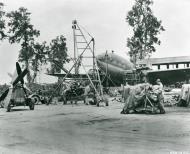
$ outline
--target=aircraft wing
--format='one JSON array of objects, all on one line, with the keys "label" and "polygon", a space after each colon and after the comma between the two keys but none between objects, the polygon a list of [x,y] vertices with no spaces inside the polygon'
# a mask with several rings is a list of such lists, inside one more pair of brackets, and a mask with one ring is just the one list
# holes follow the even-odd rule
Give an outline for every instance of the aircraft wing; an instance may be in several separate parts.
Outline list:
[{"label": "aircraft wing", "polygon": [[157,79],[159,78],[162,82],[164,84],[175,84],[177,82],[182,82],[190,79],[190,68],[177,68],[179,69],[175,69],[161,70],[148,70],[144,71],[144,73],[147,77],[150,83],[154,84],[156,80]]},{"label": "aircraft wing", "polygon": [[[86,74],[68,74],[67,77],[67,79],[87,79],[88,78]],[[66,74],[55,73],[53,74],[46,74],[49,75],[57,77],[62,77],[62,78],[66,76]]]}]

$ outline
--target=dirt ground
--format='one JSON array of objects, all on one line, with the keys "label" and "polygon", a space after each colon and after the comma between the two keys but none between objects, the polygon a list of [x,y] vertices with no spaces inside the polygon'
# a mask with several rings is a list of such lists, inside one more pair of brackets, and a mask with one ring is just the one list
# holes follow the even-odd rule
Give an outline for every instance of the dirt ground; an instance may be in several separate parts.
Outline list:
[{"label": "dirt ground", "polygon": [[119,102],[110,102],[110,106],[107,107],[103,106],[99,107],[88,105],[88,106],[81,103],[73,106],[69,104],[64,106],[60,104],[56,105],[36,105],[34,111],[30,111],[27,107],[15,107],[12,112],[8,113],[3,109],[0,109],[0,154],[62,154],[66,153],[73,154],[110,154],[114,153],[117,154],[140,153],[150,154],[155,153],[166,153],[170,154],[183,152],[185,154],[190,152],[190,108],[186,108],[172,107],[166,108],[166,114],[162,115],[156,115],[136,114],[124,115],[120,114],[123,104]]}]

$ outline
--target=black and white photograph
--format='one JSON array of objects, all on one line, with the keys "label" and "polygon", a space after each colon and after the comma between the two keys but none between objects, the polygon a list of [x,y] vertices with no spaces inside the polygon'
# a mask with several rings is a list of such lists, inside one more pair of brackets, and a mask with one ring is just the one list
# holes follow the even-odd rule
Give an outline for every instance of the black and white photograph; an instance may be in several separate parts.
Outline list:
[{"label": "black and white photograph", "polygon": [[0,154],[190,154],[190,0],[185,0],[0,0]]}]

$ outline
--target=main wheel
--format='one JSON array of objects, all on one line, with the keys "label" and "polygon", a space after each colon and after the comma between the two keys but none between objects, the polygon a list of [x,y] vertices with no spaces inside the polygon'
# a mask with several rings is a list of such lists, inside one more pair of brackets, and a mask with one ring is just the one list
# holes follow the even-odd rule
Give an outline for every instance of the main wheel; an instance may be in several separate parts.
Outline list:
[{"label": "main wheel", "polygon": [[12,98],[6,108],[8,113],[9,112],[11,111],[11,105],[14,104],[14,100]]},{"label": "main wheel", "polygon": [[110,103],[106,102],[106,106],[109,106],[109,104]]},{"label": "main wheel", "polygon": [[7,107],[7,112],[10,112],[11,111],[11,107],[10,103]]},{"label": "main wheel", "polygon": [[29,103],[29,106],[30,110],[34,110],[35,102],[35,100],[31,99]]},{"label": "main wheel", "polygon": [[1,101],[0,104],[0,108],[3,108],[4,106],[4,101]]},{"label": "main wheel", "polygon": [[63,105],[67,104],[67,99],[64,95],[63,100]]}]

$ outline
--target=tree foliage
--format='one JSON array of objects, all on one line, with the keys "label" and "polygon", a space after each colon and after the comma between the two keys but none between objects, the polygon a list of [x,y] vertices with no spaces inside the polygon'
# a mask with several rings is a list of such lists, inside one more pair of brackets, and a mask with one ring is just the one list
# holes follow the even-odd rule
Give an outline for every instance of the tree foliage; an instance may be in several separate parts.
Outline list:
[{"label": "tree foliage", "polygon": [[4,20],[5,13],[4,8],[4,4],[0,2],[0,40],[2,40],[6,38],[5,30],[6,26],[5,28],[6,25],[5,24],[5,18]]},{"label": "tree foliage", "polygon": [[[7,17],[9,18],[8,24],[9,28],[8,32],[9,34],[9,42],[12,43],[21,43],[21,49],[19,53],[19,60],[20,62],[24,62],[26,67],[29,68],[29,63],[34,54],[33,52],[33,48],[32,46],[35,39],[35,38],[39,36],[40,34],[39,30],[34,29],[34,27],[31,23],[30,16],[31,13],[25,8],[24,7],[20,7],[19,9],[15,11],[11,11],[10,13],[7,13]],[[31,80],[31,76],[29,72],[27,75],[28,82],[32,81]]]},{"label": "tree foliage", "polygon": [[32,81],[31,82],[33,83],[37,75],[37,72],[40,71],[39,68],[41,65],[46,64],[47,59],[46,54],[47,56],[47,52],[49,47],[47,46],[45,41],[41,43],[37,42],[32,44],[33,52],[34,53],[32,58],[32,62],[31,66],[33,71],[34,71],[34,73],[32,77]]},{"label": "tree foliage", "polygon": [[150,6],[153,4],[153,0],[135,0],[135,3],[131,10],[128,12],[126,20],[128,23],[133,29],[133,36],[127,39],[127,46],[130,49],[129,54],[131,58],[131,59],[135,64],[137,59],[143,59],[151,55],[153,51],[154,52],[156,51],[155,47],[155,43],[156,44],[160,45],[161,41],[159,40],[158,35],[160,32],[165,30],[163,26],[160,24],[162,24],[161,20],[159,20],[154,16]]},{"label": "tree foliage", "polygon": [[[67,53],[66,39],[63,35],[59,35],[61,36],[58,36],[54,39],[51,41],[49,48],[49,54],[48,52],[49,59],[51,62],[51,70],[48,70],[52,73],[57,72],[55,73],[59,73],[61,72],[61,68],[59,66],[61,66],[62,67],[65,63],[69,61]],[[59,63],[59,65],[58,67],[53,61],[55,61]]]},{"label": "tree foliage", "polygon": [[[27,79],[29,83],[34,81],[37,75],[38,70],[39,72],[39,67],[44,64],[48,64],[45,62],[50,62],[51,66],[50,72],[61,72],[61,70],[60,66],[62,67],[65,63],[69,61],[67,53],[66,39],[63,35],[57,36],[55,39],[54,38],[48,46],[45,41],[41,43],[37,42],[36,39],[40,35],[40,31],[34,28],[35,27],[31,24],[31,20],[30,17],[31,13],[25,8],[21,6],[18,10],[12,11],[6,14],[3,10],[4,4],[0,2],[0,40],[2,40],[7,37],[7,38],[11,44],[16,43],[20,44],[20,47],[18,59],[20,62],[24,63],[26,68],[29,70],[33,70],[33,76],[30,71],[27,75]],[[4,16],[6,15],[7,19],[7,24],[5,24]],[[56,61],[59,65],[58,67],[53,61]],[[5,33],[5,28],[7,32]]]}]

